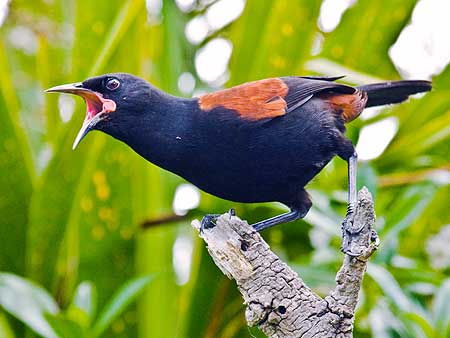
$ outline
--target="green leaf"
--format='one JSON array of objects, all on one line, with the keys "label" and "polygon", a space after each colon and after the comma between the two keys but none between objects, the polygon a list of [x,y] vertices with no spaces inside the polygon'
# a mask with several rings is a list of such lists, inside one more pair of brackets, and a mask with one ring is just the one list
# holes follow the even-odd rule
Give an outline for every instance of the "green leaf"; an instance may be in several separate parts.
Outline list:
[{"label": "green leaf", "polygon": [[375,264],[369,263],[367,271],[368,275],[374,280],[383,291],[386,296],[395,304],[398,309],[405,312],[409,312],[412,310],[416,310],[418,313],[420,309],[418,305],[412,302],[411,300],[404,292],[390,272],[386,269],[380,266]]},{"label": "green leaf", "polygon": [[0,273],[0,304],[5,310],[25,324],[41,336],[51,338],[55,337],[54,332],[48,324],[44,316],[47,313],[55,314],[59,312],[58,306],[48,292],[41,287],[28,280],[12,274],[6,273]]},{"label": "green leaf", "polygon": [[[413,326],[413,328],[416,324],[422,330],[426,337],[431,338],[437,337],[436,332],[433,327],[431,323],[427,321],[427,319],[416,313],[414,313],[410,312],[403,315],[405,321],[406,320],[412,322],[407,324],[409,325],[407,326]],[[410,331],[414,330],[415,336],[418,336],[417,328],[416,330],[413,329]]]},{"label": "green leaf", "polygon": [[[24,163],[22,164],[26,173],[25,179],[26,179],[30,185],[33,181],[35,176],[35,170],[30,148],[28,137],[21,125],[21,117],[19,113],[21,108],[17,94],[14,89],[14,86],[12,78],[12,70],[7,58],[7,53],[1,53],[0,58],[0,93],[5,106],[4,109],[0,110],[1,114],[0,116],[6,120],[2,122],[2,126],[8,133],[11,133],[16,147],[21,159]],[[0,35],[0,49],[5,51],[5,46]]]},{"label": "green leaf", "polygon": [[371,331],[373,337],[382,338],[391,338],[390,332],[393,325],[397,320],[395,316],[393,316],[389,309],[383,301],[385,299],[378,299],[374,306],[370,310],[368,314],[368,319],[371,324]]},{"label": "green leaf", "polygon": [[[234,46],[234,50],[230,62],[230,84],[234,85],[247,81],[251,78],[249,71],[253,65],[253,59],[258,50],[258,45],[263,43],[264,34],[262,32],[269,21],[272,9],[276,1],[258,1],[253,0],[247,2],[243,13],[239,19],[233,24],[230,30],[229,36]],[[254,29],[253,22],[260,22],[258,29]]]},{"label": "green leaf", "polygon": [[388,55],[388,50],[396,40],[399,34],[409,20],[417,0],[379,0],[377,1],[359,1],[345,12],[338,27],[330,33],[326,34],[322,52],[320,56],[354,69],[388,79],[398,78],[397,72]]},{"label": "green leaf", "polygon": [[92,282],[87,281],[80,283],[75,291],[75,296],[74,294],[73,300],[67,311],[67,317],[78,324],[83,327],[88,327],[95,317],[97,304],[97,292],[95,286]]},{"label": "green leaf", "polygon": [[19,112],[21,108],[11,78],[11,68],[8,62],[4,44],[0,34],[0,91],[0,174],[0,214],[2,215],[0,229],[0,241],[1,245],[0,258],[0,268],[19,274],[24,272],[25,266],[26,226],[28,222],[28,212],[33,186],[34,174],[34,166],[28,142],[27,136],[22,127],[23,123],[20,118]]},{"label": "green leaf", "polygon": [[101,312],[97,320],[92,329],[92,337],[99,337],[107,328],[126,308],[144,289],[147,286],[154,280],[154,276],[143,276],[131,280],[124,284],[115,294]]},{"label": "green leaf", "polygon": [[250,337],[255,338],[264,338],[268,337],[257,327],[255,326],[253,327],[248,327],[248,332],[250,336]]},{"label": "green leaf", "polygon": [[345,74],[344,81],[354,85],[358,85],[362,84],[369,83],[383,82],[383,79],[370,74],[359,71],[353,68],[347,67],[345,65],[337,63],[325,58],[315,58],[310,60],[305,63],[305,69],[312,72],[323,75],[328,76],[336,76],[336,74]]},{"label": "green leaf", "polygon": [[441,333],[443,336],[447,336],[450,332],[450,279],[446,279],[436,293],[433,300],[433,305],[432,310],[435,322],[436,331]]},{"label": "green leaf", "polygon": [[307,265],[289,264],[299,275],[306,282],[309,287],[313,288],[326,287],[331,289],[334,286],[335,274],[328,266],[320,267]]},{"label": "green leaf", "polygon": [[104,68],[111,55],[135,18],[139,12],[143,9],[143,5],[142,1],[136,0],[124,1],[122,7],[118,10],[118,14],[115,19],[104,41],[104,44],[98,48],[99,54],[95,59],[96,60],[89,72],[88,76],[98,75]]},{"label": "green leaf", "polygon": [[376,172],[374,168],[370,163],[364,162],[359,166],[358,171],[358,178],[357,183],[359,187],[361,187],[366,186],[371,193],[374,200],[376,200],[377,196],[378,182],[378,177]]},{"label": "green leaf", "polygon": [[2,311],[0,311],[0,337],[5,338],[15,338],[15,337],[14,333],[7,320],[6,317]]},{"label": "green leaf", "polygon": [[246,81],[275,76],[300,74],[303,68],[303,62],[310,56],[315,34],[317,30],[316,19],[319,13],[320,1],[300,0],[293,1],[281,0],[267,1],[249,0],[243,14],[233,26],[230,31],[230,38],[234,45],[234,49],[230,65],[231,83],[236,84]]},{"label": "green leaf", "polygon": [[396,204],[392,203],[389,210],[386,210],[387,214],[386,225],[379,234],[382,236],[382,249],[376,257],[376,262],[387,262],[394,254],[398,248],[401,232],[413,225],[417,219],[432,200],[436,192],[436,188],[431,184],[423,184],[419,186],[408,187],[398,199],[396,199]]},{"label": "green leaf", "polygon": [[189,304],[187,304],[183,314],[187,317],[183,319],[184,323],[183,331],[181,336],[186,338],[193,337],[217,337],[217,331],[207,333],[207,329],[213,325],[207,320],[205,320],[205,312],[211,316],[219,310],[223,317],[223,298],[227,297],[223,284],[225,283],[224,276],[220,273],[208,254],[203,241],[197,239],[194,253],[193,266],[193,270],[191,278],[187,286],[189,288],[190,298]]},{"label": "green leaf", "polygon": [[86,337],[81,327],[76,323],[59,315],[46,314],[45,317],[48,322],[53,329],[56,334],[57,334],[58,338],[81,338]]},{"label": "green leaf", "polygon": [[86,281],[81,283],[80,283],[75,292],[73,303],[75,306],[83,310],[92,318],[95,316],[96,308],[96,304],[97,292],[95,286],[92,282]]},{"label": "green leaf", "polygon": [[396,171],[396,167],[403,169],[410,168],[431,168],[445,165],[448,161],[448,139],[450,136],[450,132],[448,127],[450,122],[450,113],[449,109],[450,99],[449,92],[446,88],[450,87],[450,66],[446,66],[448,67],[439,75],[433,78],[433,90],[420,99],[411,99],[407,103],[395,106],[386,110],[386,114],[396,116],[399,120],[399,129],[394,139],[388,147],[383,155],[376,160],[379,166],[384,170]]}]

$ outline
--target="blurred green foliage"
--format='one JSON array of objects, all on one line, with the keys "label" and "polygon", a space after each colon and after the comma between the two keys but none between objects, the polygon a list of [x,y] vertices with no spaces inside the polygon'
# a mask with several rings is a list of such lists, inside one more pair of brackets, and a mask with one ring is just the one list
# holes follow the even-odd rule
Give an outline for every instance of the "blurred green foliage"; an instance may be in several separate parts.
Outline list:
[{"label": "blurred green foliage", "polygon": [[[39,288],[47,302],[49,314],[38,313],[38,317],[62,337],[71,337],[84,320],[94,321],[93,304],[75,305],[81,282],[90,279],[98,291],[98,308],[104,308],[118,287],[134,275],[156,274],[135,308],[128,308],[120,318],[110,314],[108,321],[98,324],[89,336],[99,336],[112,321],[111,329],[104,336],[125,337],[239,337],[262,336],[259,332],[246,327],[241,299],[234,287],[214,266],[204,247],[189,227],[190,219],[141,231],[139,223],[171,213],[174,191],[182,180],[147,163],[124,145],[100,133],[92,133],[74,153],[70,148],[84,116],[84,107],[78,100],[73,118],[68,122],[62,121],[58,109],[58,97],[43,94],[44,89],[57,84],[80,81],[92,75],[118,71],[135,73],[174,95],[179,93],[177,82],[183,71],[195,74],[194,59],[197,49],[211,39],[221,36],[233,42],[233,52],[229,66],[229,85],[271,76],[302,74],[340,75],[345,68],[353,79],[398,79],[399,75],[386,53],[410,19],[416,0],[360,0],[344,14],[340,25],[330,33],[323,33],[323,48],[319,54],[312,56],[313,45],[319,31],[317,24],[321,0],[248,0],[243,13],[237,20],[211,35],[199,46],[188,44],[184,34],[185,24],[210,5],[199,5],[190,12],[182,12],[172,0],[163,0],[161,11],[148,14],[145,1],[16,0],[9,3],[9,14],[0,31],[0,270],[24,276],[50,290],[51,296]],[[399,118],[399,130],[383,154],[375,160],[360,164],[359,185],[366,184],[376,197],[377,226],[382,244],[366,275],[356,318],[355,337],[450,337],[450,291],[449,266],[434,264],[427,252],[427,242],[436,249],[447,246],[447,253],[434,253],[448,256],[448,236],[441,228],[450,223],[449,186],[440,178],[449,172],[450,70],[448,66],[434,81],[435,91],[398,106],[388,107],[371,119],[356,121],[349,126],[348,135],[356,142],[362,127],[390,116]],[[315,205],[306,219],[273,229],[263,234],[274,250],[295,267],[308,284],[321,294],[333,287],[335,273],[341,261],[339,223],[345,213],[346,163],[336,159],[309,185]],[[232,204],[241,216],[252,222],[281,212],[278,205],[237,205],[203,194],[200,206],[193,215],[226,211]],[[5,313],[0,311],[0,337],[31,337],[40,332],[1,301]],[[193,245],[189,282],[179,283],[173,260],[175,240],[181,238]],[[33,301],[30,294],[19,288],[16,295],[17,301]],[[73,306],[78,306],[87,318],[72,317]],[[35,331],[29,331],[6,312],[26,322]],[[198,90],[209,89],[196,77]],[[15,41],[18,31],[24,41]],[[60,333],[70,326],[74,331]],[[62,307],[64,315],[55,315]]]},{"label": "blurred green foliage", "polygon": [[82,282],[76,289],[72,300],[65,311],[61,311],[56,301],[41,287],[25,279],[9,273],[0,273],[0,305],[9,313],[21,321],[37,334],[45,338],[61,337],[72,338],[98,338],[127,307],[144,289],[149,284],[153,281],[153,277],[149,276],[140,277],[126,282],[111,298],[97,317],[96,311],[97,297],[95,286],[89,282]]}]

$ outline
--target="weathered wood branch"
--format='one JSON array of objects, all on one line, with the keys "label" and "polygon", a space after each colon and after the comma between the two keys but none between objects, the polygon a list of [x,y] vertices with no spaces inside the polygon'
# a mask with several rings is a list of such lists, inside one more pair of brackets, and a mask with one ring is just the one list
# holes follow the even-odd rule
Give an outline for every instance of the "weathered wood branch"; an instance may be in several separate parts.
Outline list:
[{"label": "weathered wood branch", "polygon": [[[207,244],[209,252],[215,263],[227,277],[235,279],[246,306],[246,319],[249,326],[258,326],[270,338],[306,337],[352,337],[354,313],[363,276],[366,270],[367,261],[378,245],[372,240],[374,233],[372,228],[375,220],[372,197],[365,187],[359,192],[355,218],[352,229],[361,230],[351,235],[352,251],[363,253],[357,257],[345,256],[343,264],[336,276],[336,286],[326,298],[321,298],[308,287],[295,271],[277,257],[262,238],[247,222],[228,214],[220,215],[214,228],[204,230],[200,235]],[[194,221],[192,225],[199,231],[199,221]]]}]

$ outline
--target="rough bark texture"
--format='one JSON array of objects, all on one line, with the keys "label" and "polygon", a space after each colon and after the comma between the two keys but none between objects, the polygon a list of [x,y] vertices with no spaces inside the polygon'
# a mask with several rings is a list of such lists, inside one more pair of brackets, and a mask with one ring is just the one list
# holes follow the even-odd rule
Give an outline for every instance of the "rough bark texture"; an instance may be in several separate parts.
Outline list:
[{"label": "rough bark texture", "polygon": [[[315,294],[292,269],[277,257],[262,238],[248,223],[228,214],[221,215],[214,228],[205,230],[200,235],[207,244],[209,252],[215,263],[227,277],[235,279],[246,306],[246,319],[249,326],[258,326],[269,337],[277,338],[300,337],[340,337],[352,337],[354,313],[363,276],[365,272],[368,259],[377,247],[377,243],[372,242],[373,234],[372,226],[375,220],[372,198],[367,189],[363,188],[359,193],[355,219],[350,233],[352,252],[362,252],[358,257],[345,256],[343,264],[336,276],[336,287],[328,296],[322,298]],[[193,227],[199,230],[199,221],[193,221]]]}]

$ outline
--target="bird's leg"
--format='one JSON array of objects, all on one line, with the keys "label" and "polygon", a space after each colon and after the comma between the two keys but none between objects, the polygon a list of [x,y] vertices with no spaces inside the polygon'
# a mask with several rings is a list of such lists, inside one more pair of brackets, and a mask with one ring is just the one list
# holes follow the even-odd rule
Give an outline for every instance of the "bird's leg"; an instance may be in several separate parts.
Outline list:
[{"label": "bird's leg", "polygon": [[349,159],[348,164],[348,200],[347,217],[353,218],[356,205],[357,201],[357,186],[356,188],[357,182],[357,154],[355,151]]},{"label": "bird's leg", "polygon": [[[272,227],[276,225],[293,221],[304,217],[308,210],[302,212],[297,209],[292,209],[290,212],[267,219],[256,223],[252,225],[255,230],[259,232],[260,231]],[[210,229],[216,226],[216,221],[220,214],[206,214],[202,219],[200,229],[200,234],[206,229]],[[230,209],[229,212],[230,217],[235,215],[234,209]]]},{"label": "bird's leg", "polygon": [[[251,225],[256,231],[260,231],[280,224],[290,222],[305,217],[311,207],[312,204],[308,194],[303,188],[300,188],[297,193],[296,197],[293,201],[290,207],[291,211],[259,222]],[[204,216],[201,222],[200,230],[201,232],[205,229],[213,228],[216,224],[216,218],[221,215],[216,214],[209,214]],[[235,210],[230,208],[229,213],[229,217],[235,216]]]},{"label": "bird's leg", "polygon": [[350,246],[351,237],[359,233],[363,229],[352,229],[353,224],[354,216],[357,200],[357,189],[356,185],[357,175],[357,156],[356,152],[352,152],[354,153],[349,157],[348,162],[348,200],[347,213],[345,218],[342,224],[343,238],[342,246],[341,250],[345,253],[352,256],[358,256],[359,254],[352,252]]},{"label": "bird's leg", "polygon": [[303,213],[300,210],[296,209],[292,209],[290,212],[273,217],[256,223],[252,225],[255,230],[259,232],[260,231],[274,226],[279,224],[284,223],[290,222],[304,217],[306,215],[307,211]]},{"label": "bird's leg", "polygon": [[255,230],[259,231],[284,223],[291,222],[298,219],[304,218],[308,212],[312,205],[312,203],[308,194],[303,188],[298,190],[296,198],[292,201],[290,207],[291,211],[290,212],[273,217],[256,223],[252,225]]}]

